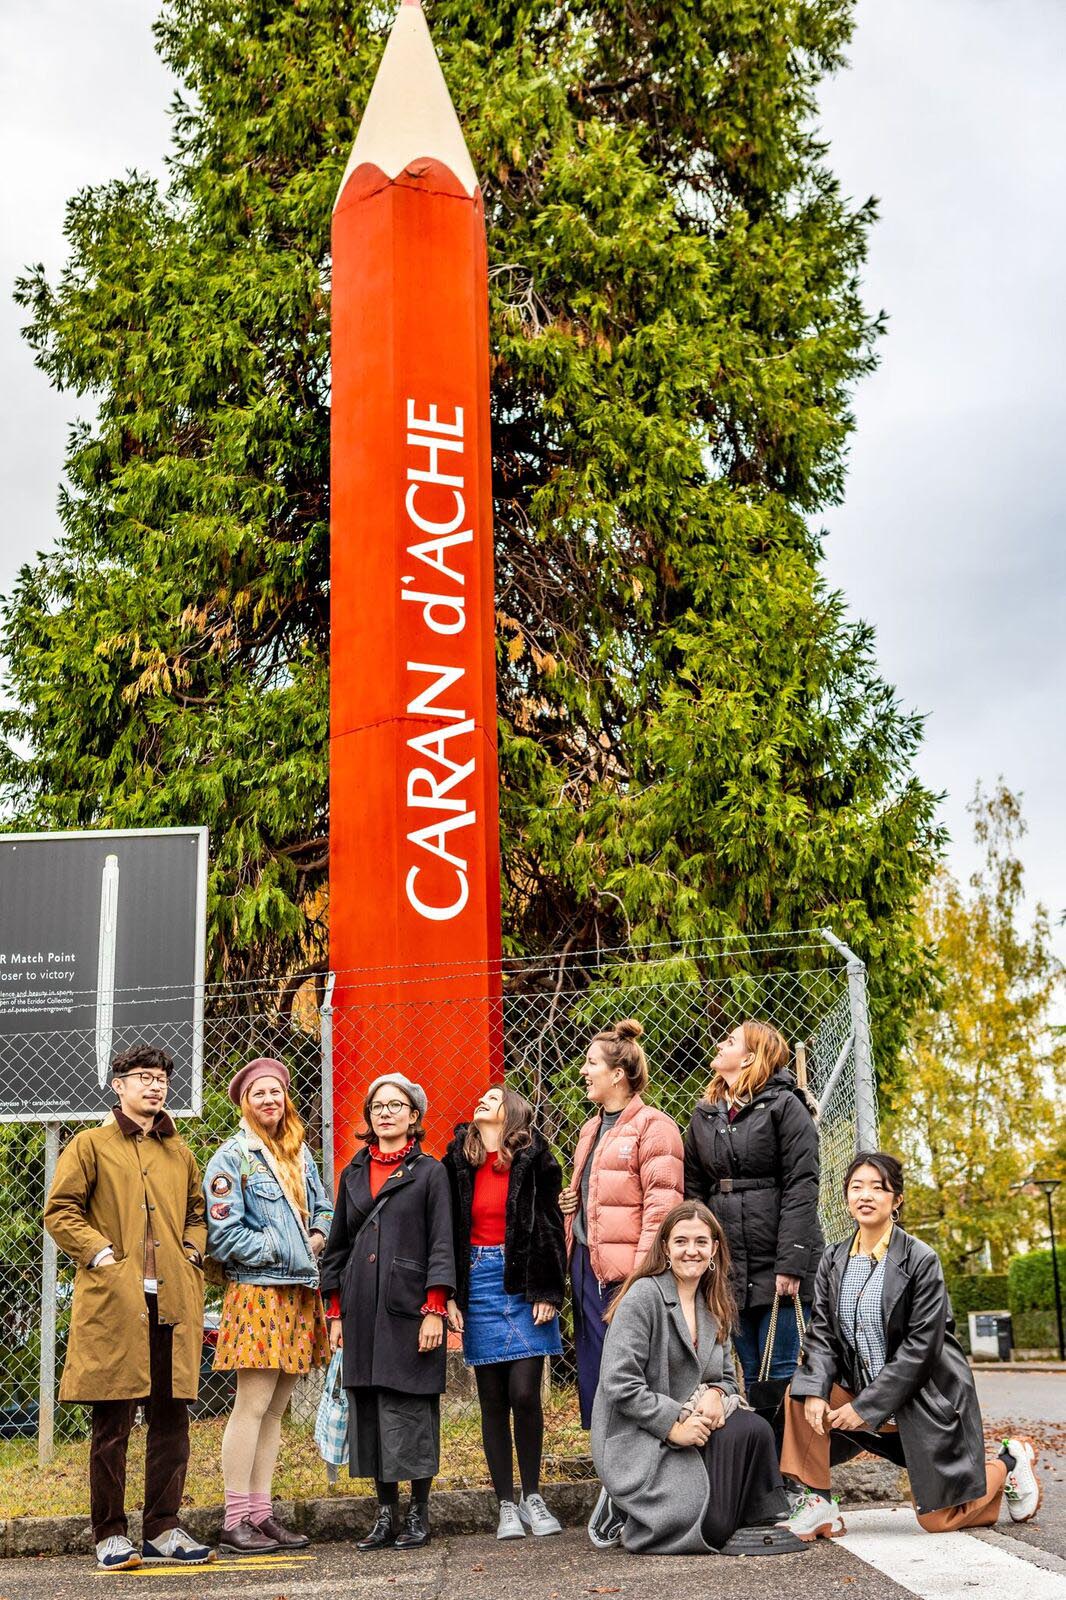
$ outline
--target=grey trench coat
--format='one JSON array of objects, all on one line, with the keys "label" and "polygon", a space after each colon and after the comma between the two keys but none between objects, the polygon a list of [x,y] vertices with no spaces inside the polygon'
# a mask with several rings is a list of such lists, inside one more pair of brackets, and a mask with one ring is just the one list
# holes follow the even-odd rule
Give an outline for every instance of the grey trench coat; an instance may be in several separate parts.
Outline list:
[{"label": "grey trench coat", "polygon": [[934,1250],[896,1226],[893,1230],[886,1259],[882,1299],[887,1361],[872,1383],[864,1384],[854,1369],[854,1352],[842,1334],[839,1318],[840,1285],[852,1243],[851,1237],[826,1249],[817,1274],[812,1318],[791,1390],[792,1398],[828,1397],[835,1382],[854,1394],[855,1409],[870,1429],[876,1431],[892,1416],[897,1425],[918,1514],[957,1506],[986,1493],[985,1453],[981,1415],[972,1373],[954,1334],[954,1323],[940,1262]]},{"label": "grey trench coat", "polygon": [[697,1299],[698,1354],[691,1340],[672,1273],[638,1280],[620,1303],[607,1332],[592,1420],[591,1449],[597,1472],[610,1497],[627,1514],[621,1542],[628,1551],[694,1555],[711,1551],[700,1530],[710,1493],[709,1478],[699,1449],[668,1446],[666,1437],[698,1383],[714,1384],[726,1394],[738,1393],[731,1345],[717,1343],[717,1323],[701,1298]]}]

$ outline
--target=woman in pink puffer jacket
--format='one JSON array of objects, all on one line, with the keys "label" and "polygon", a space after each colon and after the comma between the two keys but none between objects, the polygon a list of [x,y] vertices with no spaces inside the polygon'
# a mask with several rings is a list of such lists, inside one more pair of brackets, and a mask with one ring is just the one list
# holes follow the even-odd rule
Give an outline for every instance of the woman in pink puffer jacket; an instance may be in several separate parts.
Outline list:
[{"label": "woman in pink puffer jacket", "polygon": [[570,1185],[559,1198],[566,1222],[571,1271],[575,1346],[582,1425],[589,1428],[606,1328],[603,1316],[620,1283],[645,1256],[665,1215],[683,1199],[683,1147],[679,1126],[666,1114],[646,1104],[641,1097],[649,1078],[646,1056],[638,1041],[643,1031],[640,1022],[627,1018],[598,1033],[591,1041],[582,1070],[587,1095],[599,1112],[581,1128]]}]

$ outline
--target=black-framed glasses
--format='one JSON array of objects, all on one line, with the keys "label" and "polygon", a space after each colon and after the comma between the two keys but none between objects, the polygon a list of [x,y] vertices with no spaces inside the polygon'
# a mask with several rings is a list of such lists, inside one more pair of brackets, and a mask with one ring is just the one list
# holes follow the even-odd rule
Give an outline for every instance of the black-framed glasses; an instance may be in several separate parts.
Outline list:
[{"label": "black-framed glasses", "polygon": [[407,1102],[400,1100],[393,1100],[386,1102],[374,1102],[370,1107],[371,1114],[387,1114],[395,1116],[400,1114],[405,1110],[409,1111],[413,1109]]},{"label": "black-framed glasses", "polygon": [[132,1080],[138,1082],[144,1087],[156,1087],[167,1088],[169,1081],[167,1075],[148,1072],[133,1071],[119,1076],[127,1081]]}]

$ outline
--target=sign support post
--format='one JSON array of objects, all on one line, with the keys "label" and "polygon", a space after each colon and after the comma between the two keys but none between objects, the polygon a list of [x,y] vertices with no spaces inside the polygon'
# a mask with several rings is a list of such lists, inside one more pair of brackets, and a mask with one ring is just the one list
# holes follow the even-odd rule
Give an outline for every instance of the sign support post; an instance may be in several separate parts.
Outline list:
[{"label": "sign support post", "polygon": [[[57,1248],[47,1229],[42,1231],[42,1269],[38,1439],[38,1459],[40,1467],[45,1467],[54,1459],[55,1380],[57,1307]],[[44,1202],[50,1192],[55,1174],[59,1151],[60,1125],[49,1121],[44,1126]]]}]

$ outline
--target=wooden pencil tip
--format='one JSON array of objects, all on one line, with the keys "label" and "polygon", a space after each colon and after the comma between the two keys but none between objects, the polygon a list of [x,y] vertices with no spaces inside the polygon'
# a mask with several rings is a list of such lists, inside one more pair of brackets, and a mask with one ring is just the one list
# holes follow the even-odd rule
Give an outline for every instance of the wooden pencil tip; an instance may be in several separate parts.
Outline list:
[{"label": "wooden pencil tip", "polygon": [[438,159],[459,181],[468,195],[473,196],[478,182],[433,45],[420,0],[401,0],[338,193],[338,202],[350,175],[361,163],[373,164],[393,180],[413,159]]}]

